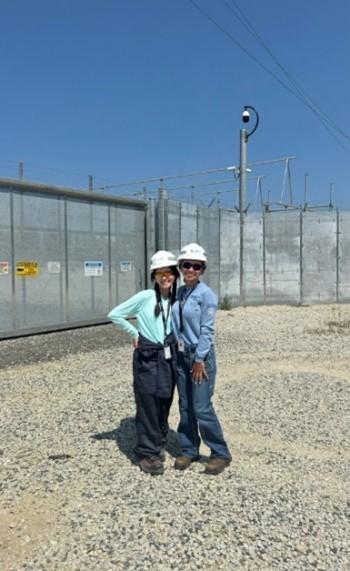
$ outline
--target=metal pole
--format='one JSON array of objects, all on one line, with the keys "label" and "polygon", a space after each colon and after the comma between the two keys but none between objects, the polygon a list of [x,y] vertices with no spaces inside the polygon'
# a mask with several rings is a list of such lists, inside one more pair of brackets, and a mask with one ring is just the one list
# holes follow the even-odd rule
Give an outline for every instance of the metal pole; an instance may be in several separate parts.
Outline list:
[{"label": "metal pole", "polygon": [[304,178],[304,210],[306,211],[308,204],[308,175],[309,174],[305,173]]},{"label": "metal pole", "polygon": [[293,198],[292,187],[291,176],[290,163],[289,159],[287,159],[288,171],[288,175],[289,193],[289,198],[290,204],[293,204]]},{"label": "metal pole", "polygon": [[109,303],[109,307],[112,307],[112,304],[114,300],[112,298],[112,248],[111,225],[111,205],[108,205],[108,223],[107,221],[108,227],[108,238],[107,236],[108,241],[107,245],[108,251],[108,289]]},{"label": "metal pole", "polygon": [[24,177],[24,165],[23,161],[19,161],[18,166],[18,177],[19,179],[23,179]]},{"label": "metal pole", "polygon": [[14,199],[14,194],[10,188],[10,202],[9,206],[10,210],[10,256],[12,272],[11,273],[11,307],[12,327],[15,331],[17,321],[16,317],[17,313],[17,307],[20,307],[20,303],[16,304],[16,270],[15,261],[16,257],[15,246],[15,228]]},{"label": "metal pole", "polygon": [[266,218],[267,214],[262,209],[262,234],[263,232],[262,241],[262,252],[263,260],[262,258],[263,272],[263,296],[264,304],[266,304],[267,292],[267,286],[266,265]]},{"label": "metal pole", "polygon": [[239,200],[240,228],[240,305],[245,305],[244,276],[244,226],[246,190],[247,180],[247,144],[248,138],[246,129],[240,129],[240,157]]},{"label": "metal pole", "polygon": [[195,203],[194,202],[194,187],[195,186],[191,185],[191,204]]},{"label": "metal pole", "polygon": [[337,210],[336,217],[336,302],[339,302],[340,298],[340,218],[339,213]]},{"label": "metal pole", "polygon": [[158,190],[158,232],[157,249],[162,250],[166,249],[165,225],[165,199],[167,198],[166,194],[166,190],[161,187]]},{"label": "metal pole", "polygon": [[93,191],[93,176],[91,175],[89,175],[88,180],[88,187],[89,191]]},{"label": "metal pole", "polygon": [[300,303],[301,305],[304,301],[304,293],[303,282],[304,278],[303,273],[303,211],[300,211],[299,216],[299,231],[300,235],[299,238],[300,242],[299,243],[299,271],[300,281],[299,285],[300,291]]},{"label": "metal pole", "polygon": [[64,203],[64,250],[65,272],[65,318],[66,322],[69,322],[71,317],[70,314],[70,305],[71,307],[70,298],[70,278],[69,257],[68,234],[68,204],[67,197],[65,196],[63,197]]},{"label": "metal pole", "polygon": [[218,215],[218,297],[220,301],[221,299],[221,290],[222,292],[221,283],[221,248],[222,244],[221,223],[221,210],[220,207],[217,211]]},{"label": "metal pole", "polygon": [[329,207],[332,208],[333,208],[333,200],[334,188],[334,184],[332,183],[330,183],[330,200]]}]

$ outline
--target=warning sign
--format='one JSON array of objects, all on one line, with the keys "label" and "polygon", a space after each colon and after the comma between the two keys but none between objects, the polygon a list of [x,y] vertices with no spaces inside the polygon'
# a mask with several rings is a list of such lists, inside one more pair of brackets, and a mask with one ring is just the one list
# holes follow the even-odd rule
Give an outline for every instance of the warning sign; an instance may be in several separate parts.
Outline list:
[{"label": "warning sign", "polygon": [[51,274],[60,274],[61,272],[61,265],[59,261],[48,261],[48,273]]},{"label": "warning sign", "polygon": [[120,270],[121,272],[132,271],[133,269],[133,262],[131,261],[120,261]]},{"label": "warning sign", "polygon": [[7,275],[9,272],[9,263],[6,261],[0,261],[0,275]]},{"label": "warning sign", "polygon": [[87,277],[94,277],[92,276],[98,277],[103,275],[103,262],[101,261],[85,261],[84,264],[84,275]]},{"label": "warning sign", "polygon": [[16,276],[25,277],[35,277],[38,275],[39,271],[39,266],[38,262],[34,261],[21,261],[16,263]]}]

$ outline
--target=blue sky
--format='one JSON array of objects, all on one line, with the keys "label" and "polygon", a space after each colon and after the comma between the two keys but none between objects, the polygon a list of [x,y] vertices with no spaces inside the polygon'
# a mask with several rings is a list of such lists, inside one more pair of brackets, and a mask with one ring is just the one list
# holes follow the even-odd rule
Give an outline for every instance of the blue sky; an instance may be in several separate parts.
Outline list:
[{"label": "blue sky", "polygon": [[[335,132],[343,149],[310,110],[253,61],[188,0],[1,0],[1,77],[0,176],[17,176],[17,162],[23,160],[25,178],[84,188],[89,174],[94,175],[94,186],[111,185],[136,180],[225,167],[239,162],[239,135],[243,105],[253,105],[260,114],[260,127],[249,140],[248,159],[253,162],[288,156],[298,157],[291,163],[294,202],[303,201],[304,175],[308,173],[310,203],[328,203],[330,182],[334,183],[336,205],[350,209],[350,140]],[[332,120],[350,137],[349,103],[350,98],[349,47],[350,5],[348,0],[244,0],[236,0],[239,6],[279,61]],[[279,69],[228,8],[236,6],[232,0],[195,0],[211,18],[255,57],[286,82]],[[233,206],[236,194],[229,192],[238,182],[210,187],[200,185],[230,179],[231,174],[218,174],[164,181],[167,188],[191,185],[196,198],[206,204],[222,189],[221,203]],[[254,167],[251,177],[262,176],[262,190],[273,200],[280,200],[285,163],[272,166]],[[160,185],[156,182],[116,188],[108,192],[138,193],[145,185],[151,194]],[[169,192],[173,198],[190,196],[190,189]],[[249,201],[254,199],[256,179],[249,180]]]}]

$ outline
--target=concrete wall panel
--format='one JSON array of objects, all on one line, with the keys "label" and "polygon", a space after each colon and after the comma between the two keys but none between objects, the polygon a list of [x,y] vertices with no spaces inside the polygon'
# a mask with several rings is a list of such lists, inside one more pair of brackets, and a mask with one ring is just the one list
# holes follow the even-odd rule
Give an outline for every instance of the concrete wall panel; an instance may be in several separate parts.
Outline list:
[{"label": "concrete wall panel", "polygon": [[177,256],[180,250],[181,246],[181,203],[168,200],[167,205],[168,216],[167,231],[167,249],[173,253]]},{"label": "concrete wall panel", "polygon": [[181,219],[180,223],[181,233],[181,246],[190,243],[198,241],[197,222],[197,206],[192,204],[186,203],[181,203]]},{"label": "concrete wall panel", "polygon": [[288,211],[279,213],[267,213],[264,215],[265,237],[265,278],[266,282],[265,287],[265,299],[266,303],[289,303],[294,304],[300,302],[300,212],[296,211]]},{"label": "concrete wall panel", "polygon": [[336,253],[337,229],[336,212],[332,213],[316,211],[317,212],[305,212],[302,216],[302,301],[307,303],[330,302],[336,300]]},{"label": "concrete wall panel", "polygon": [[222,209],[220,212],[220,295],[221,299],[228,298],[231,303],[235,305],[239,304],[240,283],[239,270],[239,216],[236,212]]},{"label": "concrete wall panel", "polygon": [[246,304],[251,305],[260,304],[264,302],[264,288],[263,265],[263,226],[261,216],[252,215],[245,219],[244,230],[244,248],[243,252],[244,266],[244,295]]},{"label": "concrete wall panel", "polygon": [[209,285],[220,298],[220,239],[219,216],[219,210],[215,208],[211,209],[198,207],[198,243],[206,250],[208,257],[208,261],[207,268],[203,277],[203,281]]},{"label": "concrete wall panel", "polygon": [[339,302],[350,302],[350,212],[339,213]]}]

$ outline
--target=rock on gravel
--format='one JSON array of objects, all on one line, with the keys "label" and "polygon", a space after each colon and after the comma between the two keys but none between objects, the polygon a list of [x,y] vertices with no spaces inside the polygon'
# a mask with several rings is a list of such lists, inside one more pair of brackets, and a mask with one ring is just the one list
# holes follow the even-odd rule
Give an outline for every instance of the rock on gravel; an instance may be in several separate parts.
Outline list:
[{"label": "rock on gravel", "polygon": [[5,571],[31,571],[198,570],[350,570],[350,501],[349,497],[350,443],[349,413],[350,409],[350,307],[342,304],[306,307],[278,306],[236,309],[218,314],[216,343],[219,369],[215,397],[216,407],[233,455],[232,465],[216,478],[203,474],[206,450],[203,446],[203,460],[182,474],[171,467],[178,448],[175,429],[178,421],[177,402],[173,406],[165,475],[156,478],[142,473],[132,456],[135,439],[130,343],[110,325],[0,342],[0,391],[2,431],[0,441],[0,570]]}]

